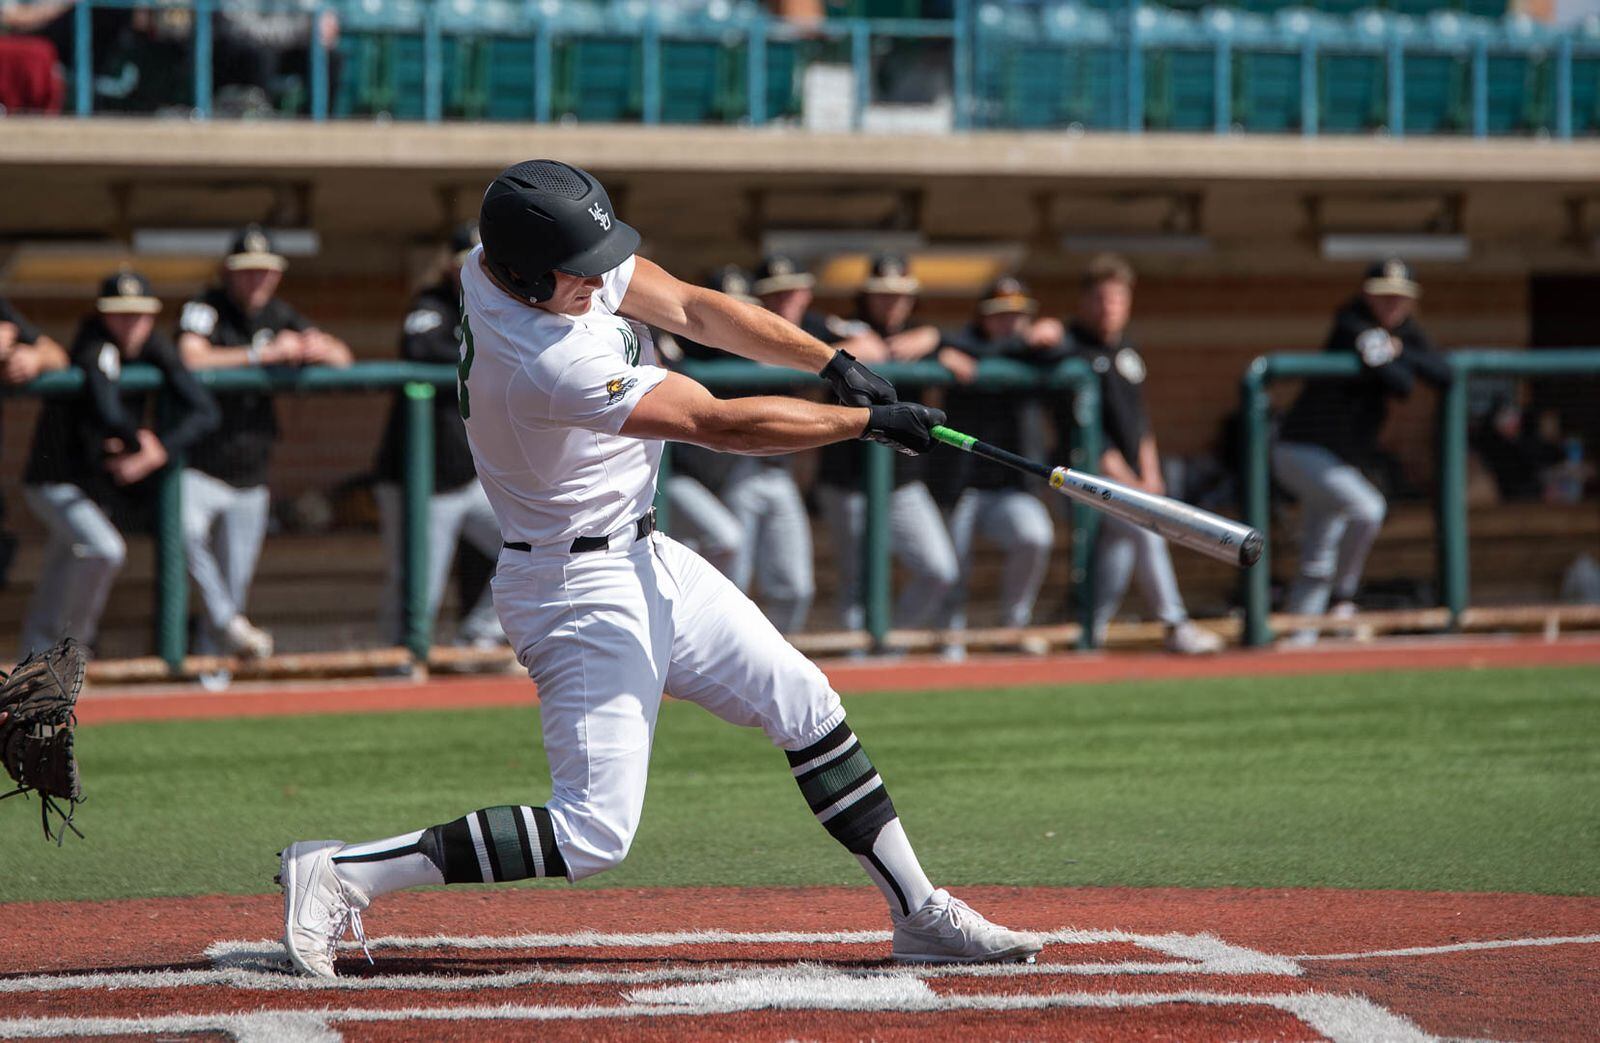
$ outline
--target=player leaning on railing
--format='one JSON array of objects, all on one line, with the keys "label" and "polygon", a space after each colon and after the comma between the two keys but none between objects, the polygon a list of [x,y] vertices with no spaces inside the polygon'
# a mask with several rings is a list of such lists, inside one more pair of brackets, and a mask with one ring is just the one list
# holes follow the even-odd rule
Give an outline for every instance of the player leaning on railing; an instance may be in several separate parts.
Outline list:
[{"label": "player leaning on railing", "polygon": [[[916,454],[927,450],[943,412],[897,401],[892,385],[772,313],[679,281],[635,254],[639,234],[616,218],[605,190],[587,173],[559,163],[533,160],[507,169],[488,188],[479,218],[483,244],[463,266],[463,349],[459,395],[474,459],[506,540],[494,579],[495,603],[519,659],[537,685],[553,793],[543,806],[493,806],[429,828],[374,842],[301,841],[281,852],[286,948],[301,972],[331,977],[335,944],[373,898],[404,887],[559,876],[576,882],[622,861],[640,821],[654,727],[664,688],[734,724],[761,728],[784,751],[803,795],[823,826],[858,859],[889,902],[897,960],[965,962],[1030,958],[1041,939],[996,926],[930,883],[919,864],[880,776],[845,722],[842,703],[820,670],[784,640],[753,604],[707,562],[654,529],[651,509],[663,440],[687,441],[726,451],[763,455],[870,437]],[[846,404],[838,407],[773,395],[722,401],[693,380],[658,367],[646,324],[762,362],[820,373]]]}]

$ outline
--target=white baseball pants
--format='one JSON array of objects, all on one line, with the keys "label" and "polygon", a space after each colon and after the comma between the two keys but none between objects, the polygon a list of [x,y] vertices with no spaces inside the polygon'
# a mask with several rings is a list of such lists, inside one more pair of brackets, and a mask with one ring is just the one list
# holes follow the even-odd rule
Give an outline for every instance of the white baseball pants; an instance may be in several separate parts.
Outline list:
[{"label": "white baseball pants", "polygon": [[822,672],[788,643],[738,588],[699,556],[659,532],[637,540],[630,526],[604,550],[572,553],[566,547],[502,551],[493,583],[495,604],[515,652],[539,690],[543,734],[552,776],[552,796],[546,805],[571,881],[585,878],[619,863],[626,856],[640,820],[654,729],[663,691],[698,704],[729,723],[761,728],[777,747],[795,751],[818,741],[844,719],[843,706]]}]

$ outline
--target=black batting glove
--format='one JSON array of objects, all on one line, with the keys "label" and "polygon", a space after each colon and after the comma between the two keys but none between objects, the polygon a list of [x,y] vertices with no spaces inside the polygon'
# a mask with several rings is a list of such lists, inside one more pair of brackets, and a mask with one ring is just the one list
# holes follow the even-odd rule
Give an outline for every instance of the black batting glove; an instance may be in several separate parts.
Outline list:
[{"label": "black batting glove", "polygon": [[890,446],[900,452],[912,456],[927,452],[933,445],[932,427],[945,424],[946,416],[944,411],[917,403],[896,403],[869,406],[869,419],[861,438]]},{"label": "black batting glove", "polygon": [[828,381],[842,405],[853,407],[864,407],[897,403],[898,399],[893,385],[876,374],[843,349],[839,349],[818,375]]}]

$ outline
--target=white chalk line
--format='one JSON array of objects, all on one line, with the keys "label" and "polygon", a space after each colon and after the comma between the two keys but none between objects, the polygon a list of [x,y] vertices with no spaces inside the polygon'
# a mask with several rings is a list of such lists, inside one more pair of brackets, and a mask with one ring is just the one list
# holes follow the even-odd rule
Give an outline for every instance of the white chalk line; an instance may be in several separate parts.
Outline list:
[{"label": "white chalk line", "polygon": [[[199,986],[222,986],[254,991],[462,991],[514,989],[543,984],[580,985],[638,985],[673,982],[704,982],[756,977],[817,961],[775,959],[763,965],[721,963],[622,969],[534,968],[478,974],[387,974],[329,979],[308,978],[290,974],[281,944],[270,941],[226,941],[212,944],[205,952],[215,965],[211,969],[130,971],[25,976],[0,980],[0,994],[132,989],[169,989]],[[1165,962],[1142,961],[914,966],[900,965],[853,968],[832,967],[836,972],[870,978],[894,975],[905,978],[1059,976],[1166,975],[1174,974],[1298,976],[1304,972],[1293,961],[1234,946],[1208,934],[1143,935],[1128,932],[1063,929],[1044,934],[1048,943],[1084,946],[1124,942],[1174,958]],[[455,953],[568,947],[567,935],[369,938],[369,946],[376,951],[450,950]],[[885,944],[888,932],[740,935],[729,932],[709,932],[716,942]],[[633,947],[641,937],[685,937],[584,934],[585,947]]]},{"label": "white chalk line", "polygon": [[1600,944],[1600,934],[1591,935],[1535,937],[1465,942],[1443,945],[1348,953],[1326,954],[1303,954],[1293,958],[1299,961],[1341,961],[1375,958],[1431,955],[1525,947],[1536,947],[1575,944]]},{"label": "white chalk line", "polygon": [[1432,1039],[1414,1024],[1360,997],[1312,993],[1251,995],[1188,991],[1164,993],[1092,993],[1070,992],[1036,995],[943,995],[906,989],[894,995],[851,993],[833,995],[830,989],[816,987],[827,979],[805,980],[806,989],[768,984],[742,993],[725,991],[710,996],[678,996],[664,1003],[640,1002],[608,1007],[498,1005],[492,1006],[374,1010],[354,1008],[284,1013],[181,1015],[144,1018],[25,1018],[0,1020],[0,1037],[33,1038],[61,1035],[91,1036],[137,1033],[224,1031],[243,1043],[274,1040],[286,1043],[320,1043],[337,1037],[330,1026],[345,1023],[487,1020],[500,1021],[557,1021],[660,1017],[700,1017],[769,1009],[831,1011],[858,1010],[930,1013],[961,1011],[1001,1012],[1063,1008],[1118,1009],[1180,1004],[1224,1007],[1269,1006],[1292,1014],[1334,1043],[1427,1043]]}]

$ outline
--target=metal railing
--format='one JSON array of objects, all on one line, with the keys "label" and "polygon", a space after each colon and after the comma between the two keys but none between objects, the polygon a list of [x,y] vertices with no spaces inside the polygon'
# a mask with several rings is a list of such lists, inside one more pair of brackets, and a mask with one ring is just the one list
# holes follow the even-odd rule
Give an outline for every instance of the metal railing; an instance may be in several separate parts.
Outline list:
[{"label": "metal railing", "polygon": [[[456,366],[398,362],[361,362],[346,368],[251,368],[196,371],[195,377],[213,392],[259,391],[281,394],[311,394],[402,389],[405,400],[402,553],[403,643],[415,661],[426,662],[432,643],[434,622],[427,610],[429,500],[433,492],[434,389],[456,383]],[[154,542],[156,551],[155,612],[157,653],[174,675],[182,671],[187,650],[189,582],[182,527],[182,457],[175,455],[157,478]],[[1070,360],[1048,371],[1008,359],[981,362],[976,385],[1001,390],[1060,391],[1074,396],[1071,460],[1079,469],[1093,470],[1100,454],[1099,378],[1080,360]],[[888,502],[892,491],[892,451],[882,445],[863,443],[867,521],[865,528],[863,594],[867,629],[876,648],[884,648],[890,629],[890,546]],[[713,389],[773,390],[822,386],[814,375],[736,360],[688,363],[682,370]],[[1073,504],[1072,580],[1086,591],[1092,572],[1087,565],[1095,523],[1093,510]],[[877,366],[883,376],[907,388],[948,386],[956,382],[948,370],[932,362]],[[3,390],[9,396],[59,397],[83,393],[84,377],[77,369],[44,375],[28,385]],[[165,391],[159,369],[136,361],[124,366],[119,382],[125,391]]]},{"label": "metal railing", "polygon": [[[973,387],[1001,390],[1062,392],[1073,396],[1073,431],[1067,433],[1071,466],[1090,472],[1097,471],[1101,444],[1101,410],[1099,378],[1081,359],[1069,359],[1048,370],[1005,358],[980,361]],[[866,517],[862,594],[866,628],[876,649],[887,647],[891,621],[891,547],[888,511],[893,479],[893,450],[868,442],[862,446],[867,465],[864,470]],[[680,370],[713,390],[731,388],[754,390],[781,390],[816,384],[814,376],[735,360],[684,362]],[[1097,512],[1074,501],[1070,509],[1072,523],[1071,578],[1083,619],[1080,647],[1091,647],[1093,639],[1090,553],[1097,528]],[[903,389],[949,387],[958,383],[950,371],[935,362],[875,364],[874,370]],[[949,422],[959,428],[962,418],[953,415]]]},{"label": "metal railing", "polygon": [[[1371,101],[1383,111],[1376,128],[1396,138],[1407,133],[1408,62],[1429,57],[1447,56],[1465,72],[1463,134],[1490,137],[1493,108],[1490,62],[1508,56],[1528,62],[1529,97],[1518,104],[1537,107],[1542,115],[1509,133],[1545,133],[1562,140],[1595,129],[1600,113],[1588,112],[1575,121],[1575,106],[1599,104],[1588,84],[1600,74],[1600,33],[1581,29],[1554,30],[1523,19],[1495,22],[1442,12],[1432,20],[1368,11],[1345,19],[1296,9],[1268,16],[1223,7],[1194,16],[1137,0],[1109,9],[1087,4],[1045,5],[1037,15],[974,0],[957,0],[949,20],[841,19],[799,26],[763,13],[729,7],[726,17],[675,18],[646,3],[639,18],[599,17],[587,9],[526,2],[499,5],[510,16],[497,19],[454,12],[446,0],[426,0],[368,8],[356,3],[321,0],[307,7],[313,27],[325,12],[346,14],[346,38],[403,37],[421,39],[421,117],[429,123],[445,119],[446,40],[518,39],[532,42],[530,120],[553,121],[559,49],[585,37],[637,40],[641,100],[637,118],[646,125],[663,121],[663,45],[676,41],[711,43],[743,57],[744,109],[738,120],[756,126],[769,123],[770,45],[819,41],[844,46],[854,79],[851,123],[858,129],[871,102],[875,47],[882,41],[949,41],[952,123],[956,129],[1017,125],[991,93],[1043,62],[1065,67],[1092,53],[1110,63],[1094,74],[1118,102],[1100,115],[1065,120],[1093,129],[1141,132],[1150,126],[1149,74],[1151,63],[1178,52],[1210,55],[1210,129],[1227,134],[1237,123],[1234,99],[1244,81],[1237,60],[1246,55],[1290,55],[1296,63],[1299,91],[1293,130],[1311,136],[1325,131],[1326,59],[1355,56],[1370,59],[1382,85]],[[93,9],[189,9],[193,11],[192,113],[203,120],[213,114],[215,0],[153,5],[147,0],[87,0],[74,6],[73,112],[82,117],[94,112]],[[313,28],[307,63],[309,118],[327,120],[333,101],[328,49]],[[1009,53],[1018,47],[1032,49],[1020,62]]]},{"label": "metal railing", "polygon": [[[1468,398],[1470,381],[1477,376],[1543,376],[1581,374],[1600,377],[1600,348],[1517,350],[1460,349],[1446,354],[1454,379],[1441,392],[1438,412],[1437,465],[1438,491],[1436,541],[1442,606],[1449,611],[1451,629],[1457,629],[1470,603],[1469,541],[1467,504]],[[1365,364],[1353,354],[1284,354],[1259,357],[1250,364],[1241,380],[1243,423],[1243,507],[1246,521],[1264,534],[1270,533],[1270,445],[1268,385],[1280,379],[1351,379],[1360,376]],[[1260,560],[1246,575],[1244,644],[1260,647],[1273,639],[1269,624],[1272,540],[1269,535]]]}]

